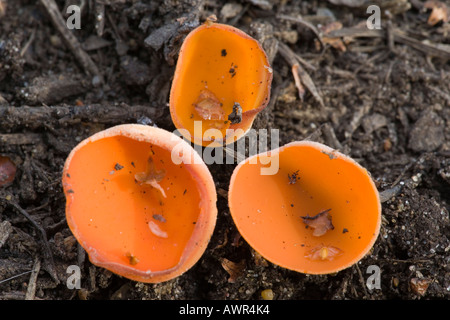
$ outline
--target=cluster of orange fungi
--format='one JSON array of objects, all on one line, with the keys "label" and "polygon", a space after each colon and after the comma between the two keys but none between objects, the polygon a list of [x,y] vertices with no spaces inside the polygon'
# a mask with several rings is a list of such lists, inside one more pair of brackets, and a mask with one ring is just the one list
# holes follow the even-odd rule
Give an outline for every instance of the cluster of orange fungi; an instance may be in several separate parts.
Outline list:
[{"label": "cluster of orange fungi", "polygon": [[[189,143],[172,133],[158,128],[133,124],[124,124],[102,131],[83,141],[72,150],[65,163],[62,180],[66,199],[66,216],[69,227],[81,245],[87,252],[92,263],[127,278],[143,282],[157,283],[175,278],[190,269],[202,256],[214,231],[217,215],[215,184],[210,172],[200,156]],[[249,244],[267,260],[282,267],[304,273],[321,274],[333,273],[348,267],[360,260],[372,247],[379,233],[381,208],[377,190],[367,171],[350,158],[319,143],[307,142],[293,142],[277,149],[249,158],[237,165],[231,178],[228,198],[230,211],[238,230]],[[190,32],[181,48],[170,94],[170,111],[173,122],[185,138],[198,145],[209,146],[219,136],[223,137],[220,143],[230,144],[242,137],[250,129],[257,114],[267,106],[270,96],[272,73],[266,54],[258,42],[243,32],[233,27],[209,21]],[[277,173],[272,175],[260,175],[265,163],[262,158],[278,156],[279,166]]]}]

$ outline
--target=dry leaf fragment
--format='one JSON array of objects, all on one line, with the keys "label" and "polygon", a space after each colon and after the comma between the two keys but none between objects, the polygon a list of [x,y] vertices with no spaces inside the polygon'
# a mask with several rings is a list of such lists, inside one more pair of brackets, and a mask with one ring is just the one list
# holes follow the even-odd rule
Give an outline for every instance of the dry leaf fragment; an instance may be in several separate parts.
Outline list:
[{"label": "dry leaf fragment", "polygon": [[[292,73],[297,72],[297,76],[298,76],[302,85],[300,89],[299,89],[298,85],[297,87],[300,91],[299,90],[300,97],[301,95],[301,91],[303,87],[303,85],[307,88],[319,104],[324,108],[324,104],[322,99],[313,81],[307,72],[303,69],[301,65],[293,63],[292,68]],[[298,78],[297,81],[294,74],[294,79],[296,82],[296,86],[297,84]]]},{"label": "dry leaf fragment", "polygon": [[334,228],[332,221],[331,215],[328,213],[332,209],[328,209],[323,211],[314,216],[309,216],[309,215],[301,217],[303,221],[307,226],[312,228],[314,229],[313,236],[314,236],[318,237],[323,235],[329,230],[333,230]]},{"label": "dry leaf fragment", "polygon": [[225,113],[222,108],[222,104],[216,96],[210,91],[206,89],[202,89],[197,99],[193,104],[197,113],[205,120],[225,120]]},{"label": "dry leaf fragment", "polygon": [[322,33],[323,34],[322,41],[323,43],[331,45],[334,48],[342,52],[346,52],[346,47],[344,43],[340,37],[329,37],[326,35],[330,33],[330,32],[342,29],[343,26],[341,22],[337,21],[335,21],[323,26],[319,29]]},{"label": "dry leaf fragment", "polygon": [[245,260],[243,260],[238,263],[236,263],[225,258],[224,257],[221,261],[222,266],[229,275],[228,283],[234,283],[237,279],[242,273],[245,267]]},{"label": "dry leaf fragment", "polygon": [[430,283],[431,283],[431,280],[426,278],[412,278],[410,281],[410,286],[413,292],[418,295],[423,296],[425,295]]},{"label": "dry leaf fragment", "polygon": [[165,175],[165,171],[164,169],[160,170],[156,170],[152,156],[148,158],[147,168],[146,172],[143,172],[135,174],[135,178],[139,183],[144,184],[148,184],[150,185],[154,188],[160,191],[165,198],[166,196],[164,189],[160,186],[159,182],[163,179]]},{"label": "dry leaf fragment", "polygon": [[129,252],[128,251],[125,255],[128,260],[130,265],[137,265],[135,264],[139,263],[139,259],[136,256]]},{"label": "dry leaf fragment", "polygon": [[316,247],[315,247],[309,251],[309,252],[305,257],[311,260],[316,261],[322,261],[326,260],[331,261],[343,254],[342,250],[338,248],[333,246],[328,246],[320,245]]},{"label": "dry leaf fragment", "polygon": [[292,66],[292,72],[294,79],[295,85],[298,91],[299,97],[302,102],[306,91],[301,82],[298,69],[300,68],[299,63],[298,65],[297,63]]},{"label": "dry leaf fragment", "polygon": [[430,1],[426,1],[424,4],[424,8],[432,10],[427,21],[429,25],[433,26],[442,21],[442,22],[446,23],[449,19],[448,10],[447,6],[443,3],[439,1],[432,0]]}]

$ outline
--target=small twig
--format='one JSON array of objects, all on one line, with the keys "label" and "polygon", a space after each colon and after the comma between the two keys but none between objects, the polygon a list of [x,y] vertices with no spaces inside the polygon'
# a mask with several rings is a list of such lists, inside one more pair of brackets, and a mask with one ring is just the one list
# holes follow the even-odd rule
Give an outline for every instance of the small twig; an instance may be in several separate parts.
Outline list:
[{"label": "small twig", "polygon": [[359,66],[355,70],[353,73],[354,73],[354,75],[358,74],[361,70],[365,69],[368,65],[373,63],[374,62],[379,59],[382,60],[384,60],[389,54],[389,52],[383,51],[382,51],[375,54],[370,58],[366,60]]},{"label": "small twig", "polygon": [[90,57],[82,48],[80,43],[76,37],[69,30],[66,25],[63,17],[59,10],[57,5],[54,0],[40,0],[40,1],[47,11],[55,27],[62,37],[68,47],[72,52],[79,62],[85,71],[89,74],[98,78],[100,82],[103,82],[103,78],[97,67]]},{"label": "small twig", "polygon": [[371,104],[367,103],[364,103],[363,105],[355,111],[351,120],[348,124],[345,129],[345,135],[346,139],[351,139],[352,136],[354,132],[359,126],[363,117],[371,110]]},{"label": "small twig", "polygon": [[279,49],[280,53],[291,65],[297,63],[297,62],[301,64],[305,67],[313,71],[317,70],[316,69],[312,64],[302,58],[288,47],[287,45],[280,41],[279,42],[279,46],[278,51]]},{"label": "small twig", "polygon": [[95,9],[95,15],[96,19],[95,27],[97,31],[97,35],[100,37],[103,35],[105,22],[105,5],[104,3],[95,1],[94,5]]},{"label": "small twig", "polygon": [[14,292],[9,292],[1,293],[0,296],[0,300],[23,300],[24,296],[24,294],[23,292],[13,291]]},{"label": "small twig", "polygon": [[329,122],[325,122],[321,127],[323,135],[325,139],[326,143],[334,149],[341,151],[343,151],[343,147],[342,145],[337,138],[334,130],[332,126],[331,126]]},{"label": "small twig", "polygon": [[82,246],[78,243],[77,244],[77,263],[79,267],[82,267],[84,264],[86,256],[86,252]]},{"label": "small twig", "polygon": [[415,161],[414,161],[405,166],[402,171],[393,183],[392,182],[391,188],[396,186],[401,180],[406,172],[415,164],[417,160]]},{"label": "small twig", "polygon": [[416,163],[420,163],[431,156],[433,154],[429,153],[423,153],[422,155],[410,162],[405,166],[399,175],[396,179],[391,185],[391,188],[397,185],[401,180],[406,172],[412,168]]},{"label": "small twig", "polygon": [[421,51],[430,56],[439,57],[443,59],[450,59],[450,50],[431,43],[425,43],[421,41],[412,38],[405,35],[399,30],[394,30],[394,40],[400,43],[411,46],[413,48],[419,51]]},{"label": "small twig", "polygon": [[371,37],[381,38],[385,37],[385,33],[380,30],[373,30],[365,28],[354,27],[344,28],[338,29],[331,31],[326,35],[331,38],[346,37],[353,37],[357,38],[360,37],[364,37],[373,38]]},{"label": "small twig", "polygon": [[304,96],[305,94],[305,90],[301,82],[299,75],[299,70],[298,70],[300,67],[298,63],[295,63],[292,67],[292,72],[294,79],[295,86],[296,86],[298,91],[300,100],[303,101]]},{"label": "small twig", "polygon": [[391,52],[395,52],[394,39],[393,28],[391,20],[388,20],[387,22],[386,35],[388,47]]},{"label": "small twig", "polygon": [[13,276],[6,279],[0,280],[0,284],[1,284],[5,283],[14,279],[30,273],[34,271],[32,270],[28,270],[30,271],[23,272],[19,274]]},{"label": "small twig", "polygon": [[313,81],[309,75],[301,66],[298,62],[299,62],[295,55],[290,48],[286,45],[280,42],[279,47],[279,51],[282,56],[290,65],[293,71],[297,71],[298,75],[301,79],[301,83],[308,89],[313,96],[319,103],[324,108],[324,103]]},{"label": "small twig", "polygon": [[95,105],[73,106],[55,106],[31,107],[27,106],[17,107],[4,107],[0,106],[0,128],[5,129],[23,128],[25,127],[31,130],[39,128],[44,128],[48,129],[48,126],[61,126],[75,123],[83,121],[91,123],[116,124],[126,122],[131,122],[135,123],[140,117],[145,116],[153,120],[161,116],[163,112],[163,108],[156,108],[142,105],[136,106],[129,106],[124,103],[119,105]]},{"label": "small twig", "polygon": [[[426,43],[407,36],[399,29],[393,29],[392,31],[393,41],[407,45],[417,50],[425,53],[430,56],[439,57],[443,59],[450,59],[450,50],[445,47],[440,46],[436,44]],[[343,28],[341,29],[332,31],[327,35],[330,37],[371,37],[383,38],[387,36],[386,33],[380,30],[371,30],[364,28]]]},{"label": "small twig", "polygon": [[7,205],[11,206],[24,217],[39,231],[41,239],[43,243],[43,253],[44,257],[48,263],[49,272],[53,279],[59,284],[59,280],[57,277],[53,257],[47,238],[46,232],[28,213],[28,212],[23,209],[16,203],[10,200],[0,197],[0,201]]},{"label": "small twig", "polygon": [[308,22],[304,20],[300,17],[295,17],[279,14],[281,15],[277,15],[277,18],[289,21],[300,24],[305,27],[311,30],[315,35],[319,41],[321,45],[321,49],[324,50],[325,46],[323,42],[319,32],[315,26]]},{"label": "small twig", "polygon": [[34,41],[36,32],[37,31],[33,30],[29,39],[25,44],[23,48],[22,48],[20,52],[20,56],[23,57],[26,52],[33,41]]},{"label": "small twig", "polygon": [[227,23],[230,25],[235,26],[237,23],[248,10],[250,6],[250,3],[247,3],[241,11],[233,18]]},{"label": "small twig", "polygon": [[355,263],[355,267],[358,273],[360,282],[364,292],[364,296],[367,300],[368,296],[368,293],[366,287],[366,282],[365,284],[364,278],[360,269],[357,263],[356,265]]},{"label": "small twig", "polygon": [[30,279],[28,283],[26,295],[25,296],[25,300],[34,300],[36,289],[36,285],[37,279],[41,266],[40,259],[36,258],[31,274]]},{"label": "small twig", "polygon": [[10,134],[0,134],[0,144],[5,145],[26,145],[33,144],[33,145],[37,144],[42,141],[41,136],[40,134],[34,133],[14,133]]},{"label": "small twig", "polygon": [[384,258],[386,259],[381,259],[378,261],[382,261],[390,263],[394,262],[397,263],[430,263],[433,261],[430,259],[415,259],[415,258],[403,260],[398,259]]},{"label": "small twig", "polygon": [[395,61],[391,61],[389,65],[389,67],[387,71],[384,79],[384,83],[388,84],[390,82],[390,78],[393,68],[393,67],[395,63]]},{"label": "small twig", "polygon": [[380,198],[380,202],[383,203],[389,200],[394,197],[400,193],[403,187],[402,185],[397,185],[389,189],[383,191],[379,193]]}]

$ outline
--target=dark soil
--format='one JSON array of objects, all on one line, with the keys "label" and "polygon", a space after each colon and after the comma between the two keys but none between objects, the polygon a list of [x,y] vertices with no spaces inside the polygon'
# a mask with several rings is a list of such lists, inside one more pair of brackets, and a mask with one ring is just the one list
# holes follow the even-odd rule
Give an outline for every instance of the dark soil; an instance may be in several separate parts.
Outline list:
[{"label": "dark soil", "polygon": [[[273,289],[275,299],[446,299],[450,297],[449,241],[450,169],[450,22],[442,22],[432,27],[426,22],[431,11],[423,9],[420,1],[388,1],[374,1],[382,7],[382,28],[376,36],[350,34],[340,43],[331,43],[320,35],[325,45],[322,49],[313,30],[334,20],[339,21],[348,29],[367,21],[366,6],[334,5],[340,1],[314,1],[238,0],[227,6],[219,0],[175,0],[161,1],[127,0],[85,1],[81,19],[82,29],[70,31],[82,45],[78,50],[88,55],[97,71],[82,62],[54,25],[42,1],[18,0],[1,0],[0,7],[0,155],[9,157],[17,167],[14,182],[0,187],[0,299],[179,299],[261,299],[261,290]],[[182,276],[162,284],[144,284],[125,279],[92,265],[71,234],[65,221],[65,201],[61,183],[62,167],[69,152],[78,142],[94,133],[117,124],[138,122],[173,130],[168,107],[168,94],[179,48],[185,35],[213,13],[220,22],[234,25],[260,40],[272,61],[274,73],[271,102],[255,123],[255,127],[279,128],[281,144],[297,140],[310,139],[325,143],[351,156],[369,170],[382,195],[383,222],[380,235],[371,253],[356,265],[333,275],[310,276],[283,269],[264,260],[240,237],[229,213],[226,194],[234,165],[210,165],[218,191],[218,219],[215,232],[205,253],[197,264]],[[291,71],[291,64],[285,54],[294,52],[313,67],[303,65],[317,91],[305,84],[306,92],[301,102]],[[81,266],[81,290],[69,290],[66,285],[68,265]],[[366,287],[369,265],[377,265],[381,271],[380,289]],[[244,267],[231,277],[221,264],[228,260]],[[62,13],[65,6],[78,1],[56,1]],[[354,4],[365,1],[345,1]]]}]

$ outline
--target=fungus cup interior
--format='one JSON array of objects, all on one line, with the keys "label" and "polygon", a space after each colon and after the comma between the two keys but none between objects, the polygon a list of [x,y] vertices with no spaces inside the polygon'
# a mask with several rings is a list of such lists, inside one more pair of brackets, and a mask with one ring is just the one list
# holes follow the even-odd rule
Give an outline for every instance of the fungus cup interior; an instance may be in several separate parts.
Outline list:
[{"label": "fungus cup interior", "polygon": [[255,116],[269,103],[272,72],[266,54],[258,42],[242,31],[231,26],[215,23],[209,21],[195,29],[187,36],[181,47],[170,94],[170,109],[172,119],[175,125],[187,139],[197,144],[205,146],[217,146],[223,143],[232,143],[244,135],[251,127]]},{"label": "fungus cup interior", "polygon": [[[379,233],[381,217],[381,207],[378,192],[367,170],[348,157],[322,144],[313,142],[293,142],[271,152],[250,157],[236,167],[230,182],[229,199],[230,212],[237,227],[245,240],[266,259],[280,266],[303,273],[314,274],[325,274],[337,272],[352,265],[364,257],[374,244]],[[268,167],[268,159],[279,163],[278,170],[274,175],[261,175],[261,168]]]},{"label": "fungus cup interior", "polygon": [[[63,174],[63,186],[67,201],[66,214],[70,229],[89,255],[91,262],[128,278],[144,282],[158,282],[168,280],[177,276],[189,269],[200,257],[205,249],[214,228],[217,213],[215,188],[213,180],[206,166],[196,152],[185,141],[162,129],[138,125],[122,125],[105,130],[81,142],[71,153],[66,161]],[[172,151],[176,147],[179,152],[172,158]]]}]

